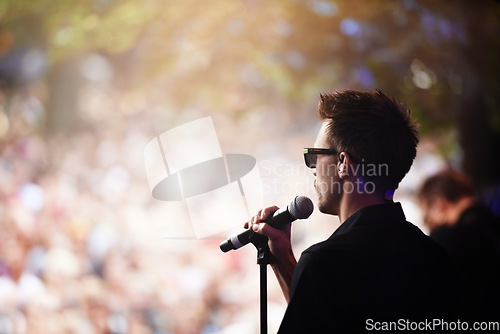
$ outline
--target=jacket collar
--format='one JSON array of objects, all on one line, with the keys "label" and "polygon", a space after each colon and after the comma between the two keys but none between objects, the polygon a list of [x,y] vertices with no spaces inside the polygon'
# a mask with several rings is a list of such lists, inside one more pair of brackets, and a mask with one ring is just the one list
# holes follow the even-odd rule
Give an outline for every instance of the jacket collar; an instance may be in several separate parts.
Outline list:
[{"label": "jacket collar", "polygon": [[406,218],[399,202],[392,202],[390,203],[367,206],[359,210],[352,215],[339,226],[332,236],[345,233],[355,227],[366,225],[370,225],[371,226],[381,224],[383,221],[388,223],[406,221]]}]

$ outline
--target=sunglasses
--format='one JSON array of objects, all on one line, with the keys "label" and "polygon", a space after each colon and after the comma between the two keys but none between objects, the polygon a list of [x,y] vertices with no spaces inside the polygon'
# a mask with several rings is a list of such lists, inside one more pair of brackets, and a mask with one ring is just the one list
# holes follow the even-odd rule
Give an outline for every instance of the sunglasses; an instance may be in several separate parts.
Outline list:
[{"label": "sunglasses", "polygon": [[316,168],[317,160],[317,155],[321,154],[326,155],[334,155],[339,153],[338,151],[334,149],[312,148],[304,148],[303,150],[305,162],[306,166],[310,168]]}]

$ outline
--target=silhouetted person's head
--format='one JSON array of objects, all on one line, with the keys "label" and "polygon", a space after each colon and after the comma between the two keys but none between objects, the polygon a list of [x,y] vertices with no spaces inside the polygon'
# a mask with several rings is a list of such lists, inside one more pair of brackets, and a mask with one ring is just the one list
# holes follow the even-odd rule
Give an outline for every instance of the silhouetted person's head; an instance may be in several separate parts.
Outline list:
[{"label": "silhouetted person's head", "polygon": [[463,211],[471,205],[474,201],[474,190],[471,182],[465,174],[459,171],[451,169],[447,169],[440,172],[424,181],[417,194],[419,203],[424,217],[424,223],[432,230],[441,225],[453,225],[459,218]]}]

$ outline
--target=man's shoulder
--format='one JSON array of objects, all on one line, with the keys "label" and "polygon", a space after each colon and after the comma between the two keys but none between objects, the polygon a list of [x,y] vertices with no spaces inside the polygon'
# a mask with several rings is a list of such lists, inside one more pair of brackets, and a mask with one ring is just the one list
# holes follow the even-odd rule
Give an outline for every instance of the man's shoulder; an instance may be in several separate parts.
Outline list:
[{"label": "man's shoulder", "polygon": [[341,233],[334,233],[327,239],[311,246],[302,253],[303,256],[311,261],[343,261],[347,258],[351,260],[368,261],[378,260],[382,261],[392,259],[401,258],[405,258],[410,261],[420,259],[432,260],[432,262],[442,260],[446,261],[446,252],[442,246],[437,243],[424,233],[416,226],[405,220],[400,221],[384,222],[373,221],[372,224],[366,224],[355,226]]},{"label": "man's shoulder", "polygon": [[356,233],[347,233],[340,235],[333,235],[329,238],[321,242],[316,243],[303,251],[299,260],[304,265],[316,265],[320,266],[327,265],[332,265],[344,263],[352,261],[354,256],[357,256],[362,250],[356,239]]}]

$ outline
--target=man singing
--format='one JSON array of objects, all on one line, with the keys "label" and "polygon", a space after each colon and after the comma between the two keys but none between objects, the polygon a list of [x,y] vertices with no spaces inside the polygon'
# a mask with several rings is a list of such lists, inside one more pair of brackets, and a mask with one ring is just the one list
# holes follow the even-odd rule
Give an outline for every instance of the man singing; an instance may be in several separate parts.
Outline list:
[{"label": "man singing", "polygon": [[291,225],[278,230],[263,222],[277,207],[268,207],[258,212],[245,226],[268,237],[271,251],[271,263],[288,305],[278,333],[362,333],[379,323],[441,319],[451,316],[453,301],[453,272],[451,262],[445,251],[406,219],[400,204],[393,202],[392,195],[403,177],[409,170],[416,155],[418,133],[406,107],[378,91],[364,92],[347,90],[330,94],[321,94],[318,109],[322,125],[313,148],[304,149],[305,162],[313,171],[315,178],[314,185],[317,192],[317,206],[322,213],[338,216],[342,225],[327,239],[304,250],[297,264],[290,241]]}]

